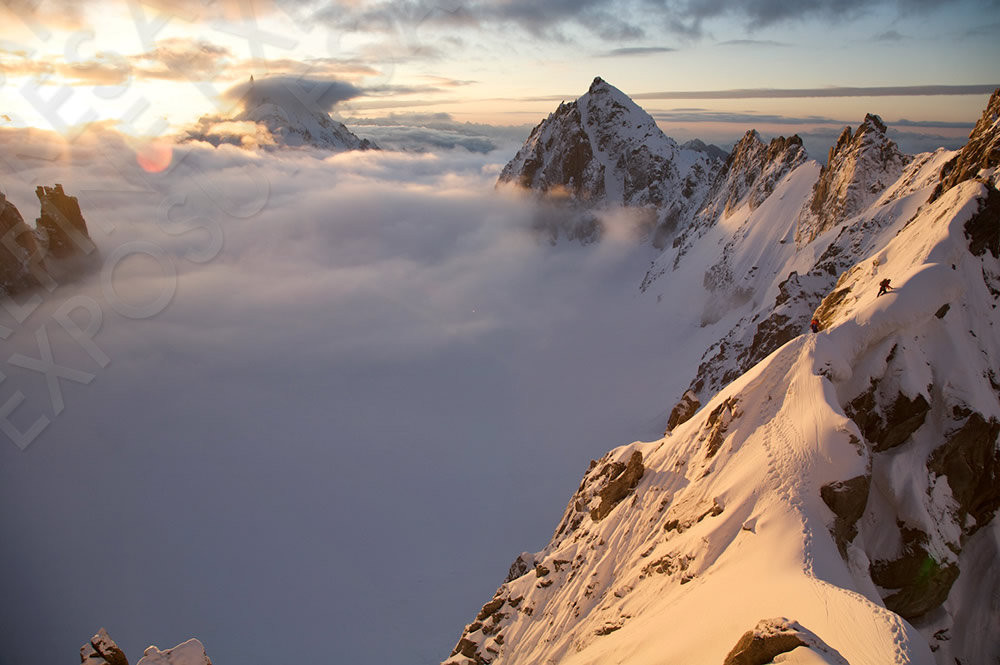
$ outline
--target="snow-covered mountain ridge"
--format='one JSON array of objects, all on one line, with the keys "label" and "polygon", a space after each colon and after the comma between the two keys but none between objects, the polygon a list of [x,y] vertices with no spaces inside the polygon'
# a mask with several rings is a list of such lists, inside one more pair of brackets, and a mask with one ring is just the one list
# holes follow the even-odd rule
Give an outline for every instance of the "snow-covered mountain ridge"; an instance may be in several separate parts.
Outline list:
[{"label": "snow-covered mountain ridge", "polygon": [[[712,210],[697,224],[697,215],[649,270],[643,289],[654,296],[670,281],[705,274],[683,309],[700,310],[704,326],[719,321],[731,331],[710,350],[663,439],[621,446],[591,464],[549,543],[541,552],[520,554],[496,594],[466,627],[447,663],[854,663],[991,663],[1000,661],[1000,644],[993,638],[1000,623],[1000,576],[993,565],[1000,553],[1000,448],[1000,337],[995,329],[1000,298],[1000,195],[997,191],[998,90],[964,151],[903,156],[885,136],[885,124],[870,115],[856,132],[844,131],[825,168],[795,155],[794,142],[778,144],[787,168],[760,190],[740,176],[739,162],[760,163],[760,139],[748,132],[720,176],[729,183],[713,187]],[[890,277],[894,290],[878,297],[879,282]],[[806,324],[815,315],[823,331],[808,334]]]}]

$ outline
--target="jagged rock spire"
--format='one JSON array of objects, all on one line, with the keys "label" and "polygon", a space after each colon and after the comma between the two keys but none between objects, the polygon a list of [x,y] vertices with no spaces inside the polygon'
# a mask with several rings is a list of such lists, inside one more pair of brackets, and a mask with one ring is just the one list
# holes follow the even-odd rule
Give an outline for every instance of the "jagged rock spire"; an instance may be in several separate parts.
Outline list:
[{"label": "jagged rock spire", "polygon": [[993,93],[981,117],[970,134],[969,140],[957,156],[942,168],[940,182],[932,196],[932,201],[958,183],[975,177],[983,170],[997,167],[1000,163],[1000,87]]},{"label": "jagged rock spire", "polygon": [[830,150],[827,163],[822,169],[810,200],[800,213],[795,237],[797,244],[804,244],[865,208],[890,184],[896,181],[911,158],[900,151],[897,145],[886,136],[886,124],[876,115],[868,114],[853,135],[850,127],[845,127],[834,146]]}]

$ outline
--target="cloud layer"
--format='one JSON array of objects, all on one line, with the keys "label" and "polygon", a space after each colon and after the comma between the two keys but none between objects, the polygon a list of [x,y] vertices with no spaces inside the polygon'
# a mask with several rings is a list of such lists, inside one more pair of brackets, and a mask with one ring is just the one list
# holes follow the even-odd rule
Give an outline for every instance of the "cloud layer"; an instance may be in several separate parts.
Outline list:
[{"label": "cloud layer", "polygon": [[[72,653],[98,626],[106,626],[134,660],[150,642],[166,647],[198,635],[218,662],[252,662],[278,654],[291,661],[430,663],[446,657],[463,623],[521,550],[541,546],[588,461],[612,445],[662,429],[665,398],[695,367],[665,366],[663,345],[686,343],[665,310],[635,296],[648,256],[629,235],[630,219],[609,218],[606,239],[597,245],[549,247],[530,231],[539,213],[532,202],[492,188],[503,154],[260,154],[231,148],[184,147],[164,172],[150,175],[137,167],[135,148],[115,133],[85,134],[71,147],[38,132],[0,131],[0,184],[26,217],[34,215],[34,184],[61,182],[80,202],[102,256],[103,269],[81,282],[43,293],[37,308],[25,297],[0,312],[5,380],[0,397],[25,396],[9,420],[24,432],[41,416],[52,422],[23,452],[5,438],[0,444],[0,530],[18,534],[15,547],[0,548],[0,624],[17,637],[3,657],[21,665],[42,665]],[[40,333],[49,341],[54,364],[92,376],[88,382],[52,377],[66,409],[56,414],[47,377],[5,362],[14,353],[40,358]]]}]

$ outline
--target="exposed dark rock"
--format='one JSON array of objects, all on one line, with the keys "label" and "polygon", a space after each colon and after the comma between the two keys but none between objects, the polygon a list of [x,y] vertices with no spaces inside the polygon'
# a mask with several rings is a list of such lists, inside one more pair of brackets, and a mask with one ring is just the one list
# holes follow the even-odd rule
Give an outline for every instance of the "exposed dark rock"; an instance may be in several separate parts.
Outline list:
[{"label": "exposed dark rock", "polygon": [[8,294],[12,294],[28,288],[40,285],[39,275],[45,275],[43,255],[32,229],[26,224],[17,208],[0,192],[0,289]]},{"label": "exposed dark rock", "polygon": [[986,197],[980,200],[979,210],[964,225],[965,236],[969,241],[969,249],[975,256],[983,256],[988,250],[994,258],[1000,258],[1000,191],[988,185]]},{"label": "exposed dark rock", "polygon": [[953,497],[959,505],[958,524],[965,524],[965,515],[971,515],[975,520],[975,524],[965,528],[965,534],[970,535],[990,522],[1000,507],[1000,450],[997,445],[1000,434],[1000,422],[991,418],[988,422],[978,413],[972,413],[963,425],[948,438],[946,443],[935,450],[928,459],[928,469],[938,475],[946,477]]},{"label": "exposed dark rock", "polygon": [[707,441],[706,457],[711,458],[717,453],[725,439],[726,432],[733,419],[741,415],[737,407],[738,398],[734,396],[725,400],[710,413],[705,423],[706,430],[701,436],[701,440]]},{"label": "exposed dark rock", "polygon": [[533,556],[529,553],[525,552],[517,557],[510,567],[505,582],[509,582],[522,576],[534,567],[534,561]]},{"label": "exposed dark rock", "polygon": [[825,297],[813,315],[813,317],[822,322],[831,322],[835,316],[837,311],[851,290],[850,286],[835,290]]},{"label": "exposed dark rock", "polygon": [[695,393],[691,390],[687,390],[684,394],[681,399],[673,408],[668,419],[666,432],[671,432],[674,428],[690,419],[697,411],[701,405],[697,398]]},{"label": "exposed dark rock", "polygon": [[914,398],[909,398],[900,392],[886,414],[886,428],[882,434],[875,439],[875,451],[882,451],[887,450],[902,444],[923,424],[930,407],[924,396],[919,394]]},{"label": "exposed dark rock", "polygon": [[831,483],[822,487],[820,491],[821,497],[836,517],[832,532],[841,555],[846,559],[846,547],[857,535],[856,523],[863,515],[867,502],[870,486],[870,476],[863,475],[845,481]]},{"label": "exposed dark rock", "polygon": [[474,660],[478,660],[478,644],[464,637],[462,637],[452,652],[452,656],[460,654],[461,655]]},{"label": "exposed dark rock", "polygon": [[931,198],[932,202],[950,188],[963,181],[976,177],[980,170],[994,167],[1000,164],[1000,87],[993,93],[982,115],[970,135],[967,143],[955,158],[948,162],[942,169],[939,182]]},{"label": "exposed dark rock", "polygon": [[591,511],[591,518],[595,521],[600,521],[610,513],[612,509],[630,493],[638,484],[644,473],[644,469],[641,452],[634,450],[628,462],[620,472],[613,477],[599,493],[601,503]]},{"label": "exposed dark rock", "polygon": [[930,407],[925,397],[919,394],[912,399],[899,391],[895,400],[886,409],[883,417],[877,401],[878,382],[873,378],[869,389],[854,399],[845,406],[845,412],[857,425],[874,451],[881,452],[903,444],[924,422]]},{"label": "exposed dark rock", "polygon": [[80,657],[82,665],[128,665],[127,658],[105,629],[101,628],[91,639],[88,643],[84,644],[80,650]]},{"label": "exposed dark rock", "polygon": [[948,312],[950,308],[950,304],[946,303],[935,312],[935,316],[940,319],[945,317]]},{"label": "exposed dark rock", "polygon": [[882,588],[896,591],[884,598],[885,606],[910,621],[923,616],[943,603],[960,572],[956,564],[937,560],[927,549],[928,536],[919,530],[903,527],[901,531],[903,543],[901,556],[889,561],[874,561],[870,566],[871,579]]},{"label": "exposed dark rock", "polygon": [[505,601],[504,597],[499,597],[490,601],[483,606],[480,612],[477,616],[477,621],[482,621],[494,615],[503,605]]},{"label": "exposed dark rock", "polygon": [[550,572],[549,568],[548,568],[542,564],[538,564],[535,568],[536,577],[540,578],[547,576]]}]

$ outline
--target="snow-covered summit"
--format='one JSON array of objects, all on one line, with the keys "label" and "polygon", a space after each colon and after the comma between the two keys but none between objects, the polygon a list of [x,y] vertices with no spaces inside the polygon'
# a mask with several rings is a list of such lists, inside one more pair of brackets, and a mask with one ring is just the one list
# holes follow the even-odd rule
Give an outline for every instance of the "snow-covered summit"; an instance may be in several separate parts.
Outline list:
[{"label": "snow-covered summit", "polygon": [[367,139],[361,139],[353,133],[342,123],[333,119],[327,112],[317,108],[312,108],[286,95],[278,97],[265,92],[260,94],[253,94],[247,98],[247,108],[234,119],[238,121],[250,121],[264,126],[278,145],[290,147],[310,146],[334,151],[378,149],[376,145]]},{"label": "snow-covered summit", "polygon": [[622,92],[599,77],[594,79],[587,93],[575,101],[562,104],[534,129],[523,146],[501,172],[498,183],[511,183],[542,193],[568,196],[575,201],[595,206],[625,206],[655,210],[657,231],[653,244],[658,244],[672,230],[693,217],[712,183],[722,163],[707,146],[683,148],[661,131],[653,118]]},{"label": "snow-covered summit", "polygon": [[334,81],[315,81],[305,78],[267,77],[255,82],[252,77],[249,81],[230,90],[226,95],[236,100],[241,110],[233,116],[210,115],[200,118],[196,126],[188,131],[186,140],[204,141],[217,145],[225,143],[246,147],[257,147],[268,149],[309,147],[338,152],[342,151],[379,149],[371,140],[359,138],[344,125],[330,116],[329,110],[336,102],[361,93],[352,86]]}]

